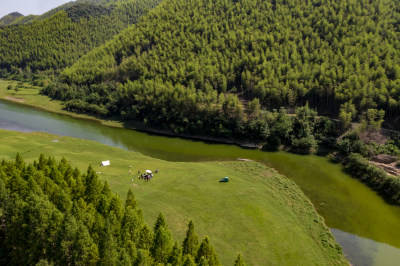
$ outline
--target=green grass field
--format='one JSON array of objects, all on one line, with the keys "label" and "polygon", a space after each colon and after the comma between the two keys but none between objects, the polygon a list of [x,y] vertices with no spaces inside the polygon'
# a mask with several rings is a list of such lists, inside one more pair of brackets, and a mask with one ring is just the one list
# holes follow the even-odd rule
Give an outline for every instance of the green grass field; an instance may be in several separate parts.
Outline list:
[{"label": "green grass field", "polygon": [[[104,125],[116,127],[123,127],[122,123],[118,121],[101,119],[88,115],[71,112],[64,110],[64,106],[62,101],[54,100],[44,95],[39,95],[40,87],[25,83],[16,90],[14,89],[18,86],[19,82],[11,80],[4,80],[0,79],[0,99],[14,102],[19,103],[47,111],[66,115],[77,118],[82,119],[97,121]],[[11,84],[12,88],[10,91],[7,87]]]},{"label": "green grass field", "polygon": [[[0,130],[0,158],[13,159],[17,152],[21,153],[25,160],[31,162],[42,153],[54,156],[57,160],[64,156],[73,164],[84,172],[91,163],[102,180],[106,180],[114,191],[124,197],[129,188],[133,188],[140,206],[144,212],[147,223],[152,226],[159,212],[163,212],[176,239],[182,242],[189,219],[193,218],[199,238],[209,234],[223,265],[232,265],[238,252],[242,252],[249,265],[320,265],[347,264],[329,230],[308,200],[294,182],[259,163],[238,161],[190,163],[169,162],[147,157],[139,153],[125,151],[90,141],[41,133],[23,133]],[[136,179],[137,169],[142,171],[159,169],[159,173],[149,182]],[[111,160],[111,167],[99,167],[102,160]],[[218,179],[229,175],[231,182],[219,184]],[[131,168],[133,175],[128,175]]]}]

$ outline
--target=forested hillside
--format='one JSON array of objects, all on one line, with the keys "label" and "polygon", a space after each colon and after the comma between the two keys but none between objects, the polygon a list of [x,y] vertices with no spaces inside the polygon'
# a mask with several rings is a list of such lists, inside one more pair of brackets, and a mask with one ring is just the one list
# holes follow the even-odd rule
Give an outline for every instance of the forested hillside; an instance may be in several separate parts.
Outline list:
[{"label": "forested hillside", "polygon": [[173,240],[164,216],[160,214],[152,230],[144,222],[142,210],[138,208],[134,195],[130,189],[124,203],[119,196],[112,193],[107,183],[101,183],[91,167],[83,175],[78,169],[74,168],[63,158],[59,163],[51,157],[42,156],[32,164],[26,164],[18,154],[16,160],[8,162],[0,161],[0,265],[151,265],[155,264],[186,265],[220,265],[217,256],[207,235],[200,244],[191,221],[189,224],[187,234],[182,246]]},{"label": "forested hillside", "polygon": [[17,12],[13,12],[5,16],[0,19],[0,26],[4,26],[9,25],[19,18],[22,17],[23,17],[23,15]]},{"label": "forested hillside", "polygon": [[[257,98],[262,106],[269,110],[283,106],[302,106],[307,102],[321,113],[338,115],[341,111],[343,119],[353,120],[369,109],[385,110],[385,119],[393,121],[392,126],[399,120],[400,104],[400,31],[400,11],[397,1],[391,0],[372,1],[360,0],[263,1],[259,0],[218,1],[202,0],[167,0],[136,26],[132,26],[112,41],[97,49],[63,72],[62,78],[69,85],[64,85],[60,98],[67,100],[74,99],[106,106],[109,113],[115,113],[129,119],[138,119],[160,124],[156,117],[161,117],[169,123],[184,125],[189,121],[196,124],[198,119],[191,113],[216,108],[222,113],[224,106],[237,111],[228,111],[232,117],[245,110],[239,99],[253,100]],[[107,84],[100,92],[87,86],[93,84]],[[107,99],[119,98],[118,109]],[[81,105],[75,104],[76,109],[84,110]],[[116,81],[121,85],[115,86],[109,81]],[[354,106],[357,113],[346,107]]]},{"label": "forested hillside", "polygon": [[157,5],[161,0],[128,0],[124,1],[80,1],[68,3],[39,16],[35,16],[30,19],[26,17],[20,17],[13,22],[21,24],[0,27],[0,74],[5,77],[9,72],[16,73],[23,71],[27,73],[40,71],[57,72],[64,67],[72,64],[83,55],[110,39],[129,25],[136,23],[139,18]]}]

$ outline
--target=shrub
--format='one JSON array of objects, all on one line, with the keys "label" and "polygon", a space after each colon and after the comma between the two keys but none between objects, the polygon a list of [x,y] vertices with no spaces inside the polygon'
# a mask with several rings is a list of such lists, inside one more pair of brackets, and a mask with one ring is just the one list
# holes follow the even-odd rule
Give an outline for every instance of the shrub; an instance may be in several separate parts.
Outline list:
[{"label": "shrub", "polygon": [[399,204],[400,202],[400,178],[388,176],[385,171],[376,166],[372,164],[365,158],[361,155],[356,153],[351,153],[348,157],[346,168],[352,175],[360,179],[372,188],[383,194],[383,195]]}]

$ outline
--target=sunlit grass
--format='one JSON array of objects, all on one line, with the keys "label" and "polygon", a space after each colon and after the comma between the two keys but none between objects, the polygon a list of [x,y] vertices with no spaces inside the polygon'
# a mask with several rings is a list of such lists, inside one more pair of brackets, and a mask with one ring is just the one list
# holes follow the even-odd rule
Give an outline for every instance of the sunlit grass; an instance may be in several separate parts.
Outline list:
[{"label": "sunlit grass", "polygon": [[[13,159],[19,151],[27,162],[37,159],[40,153],[53,155],[57,160],[64,156],[74,165],[83,171],[91,164],[102,180],[106,180],[114,191],[124,197],[129,188],[133,188],[140,206],[143,210],[147,221],[151,226],[159,212],[163,212],[176,239],[182,242],[188,220],[193,219],[199,236],[209,235],[224,265],[232,265],[237,252],[242,252],[250,265],[326,265],[336,263],[345,263],[328,229],[309,201],[293,181],[281,176],[275,171],[259,163],[238,161],[224,162],[169,162],[144,156],[140,153],[130,152],[86,140],[63,137],[42,133],[20,133],[9,131],[0,131],[0,158]],[[137,179],[136,175],[138,170],[142,172],[147,169],[154,170],[159,168],[159,173],[149,182]],[[230,183],[218,183],[219,178],[229,175]],[[100,167],[101,160],[110,160],[112,166]]]}]

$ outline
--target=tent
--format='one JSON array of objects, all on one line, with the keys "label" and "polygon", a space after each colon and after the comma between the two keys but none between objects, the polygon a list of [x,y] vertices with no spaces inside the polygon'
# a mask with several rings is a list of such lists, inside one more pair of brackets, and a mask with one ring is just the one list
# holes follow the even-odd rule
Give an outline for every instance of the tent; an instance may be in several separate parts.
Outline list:
[{"label": "tent", "polygon": [[110,161],[108,160],[106,161],[102,161],[101,167],[102,166],[109,166],[110,165]]},{"label": "tent", "polygon": [[220,180],[219,182],[229,182],[229,177],[225,177],[221,179]]},{"label": "tent", "polygon": [[148,170],[146,170],[144,171],[148,174],[152,174],[152,171]]}]

